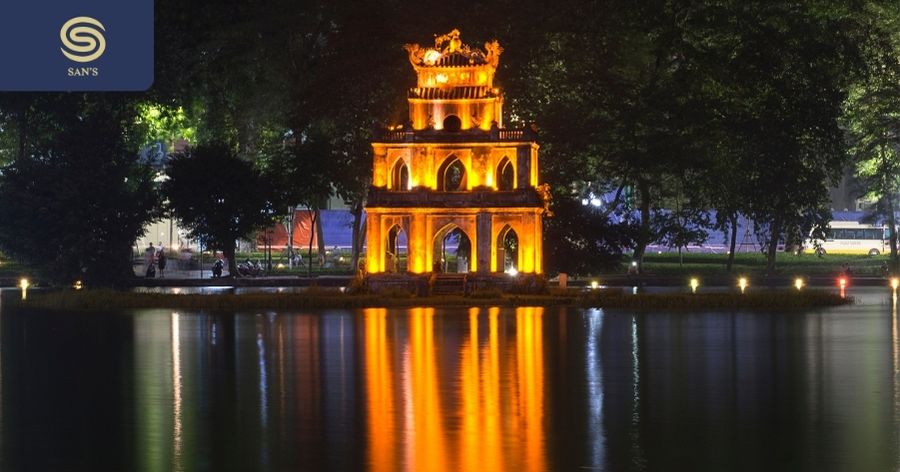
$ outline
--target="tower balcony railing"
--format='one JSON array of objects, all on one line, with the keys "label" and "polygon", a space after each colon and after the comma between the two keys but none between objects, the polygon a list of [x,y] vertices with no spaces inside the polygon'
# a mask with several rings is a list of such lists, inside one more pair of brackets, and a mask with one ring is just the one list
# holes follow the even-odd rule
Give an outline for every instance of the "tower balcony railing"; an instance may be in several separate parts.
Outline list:
[{"label": "tower balcony railing", "polygon": [[514,129],[502,129],[496,128],[486,131],[477,128],[468,130],[452,132],[450,131],[429,129],[425,130],[394,130],[380,129],[375,131],[373,141],[379,143],[425,143],[488,142],[533,142],[537,140],[537,133],[532,129],[527,127]]},{"label": "tower balcony railing", "polygon": [[416,207],[429,208],[496,207],[543,207],[543,201],[536,189],[532,187],[517,189],[510,191],[500,191],[489,188],[478,188],[466,191],[438,191],[426,188],[417,188],[407,191],[398,191],[388,190],[384,188],[372,187],[369,191],[367,203],[368,207],[387,207],[410,208]]}]

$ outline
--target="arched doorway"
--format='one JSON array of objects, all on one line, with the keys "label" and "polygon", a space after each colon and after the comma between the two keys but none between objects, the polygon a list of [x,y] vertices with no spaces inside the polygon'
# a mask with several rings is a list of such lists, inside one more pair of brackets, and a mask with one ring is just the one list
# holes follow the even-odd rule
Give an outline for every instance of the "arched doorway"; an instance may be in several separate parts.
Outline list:
[{"label": "arched doorway", "polygon": [[470,265],[472,250],[472,246],[470,238],[460,228],[455,225],[449,225],[436,234],[434,239],[433,256],[433,271],[447,273],[468,273],[470,269]]},{"label": "arched doorway", "polygon": [[497,239],[496,258],[496,270],[500,272],[507,272],[513,270],[518,270],[518,258],[519,240],[515,231],[507,224],[500,232]]},{"label": "arched doorway", "polygon": [[385,272],[394,272],[398,273],[407,272],[408,260],[408,247],[406,233],[399,225],[394,225],[389,231],[387,235],[387,243],[385,246]]},{"label": "arched doorway", "polygon": [[496,174],[497,186],[498,190],[503,191],[510,191],[515,189],[515,171],[511,162],[507,157],[503,157],[498,165]]},{"label": "arched doorway", "polygon": [[398,191],[405,191],[409,189],[409,171],[408,167],[403,159],[398,159],[393,168],[391,174],[391,190]]},{"label": "arched doorway", "polygon": [[438,171],[437,186],[437,191],[463,191],[467,189],[466,172],[465,167],[458,157],[454,156],[449,156],[440,167]]}]

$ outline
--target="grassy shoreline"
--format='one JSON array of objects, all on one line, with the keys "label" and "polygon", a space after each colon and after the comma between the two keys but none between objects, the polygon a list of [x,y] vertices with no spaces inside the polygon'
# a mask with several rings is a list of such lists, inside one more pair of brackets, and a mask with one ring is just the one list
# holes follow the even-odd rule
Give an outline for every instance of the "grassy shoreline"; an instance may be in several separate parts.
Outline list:
[{"label": "grassy shoreline", "polygon": [[694,294],[684,293],[640,294],[634,295],[620,289],[607,289],[582,292],[557,292],[539,295],[500,294],[495,292],[465,296],[458,295],[417,297],[400,294],[346,294],[336,290],[317,289],[304,293],[189,294],[136,293],[107,290],[64,291],[35,294],[26,301],[18,302],[21,307],[71,311],[100,311],[161,308],[203,310],[235,310],[266,309],[277,310],[354,308],[453,307],[492,306],[506,307],[527,306],[567,306],[587,308],[618,308],[640,310],[690,311],[711,310],[797,311],[850,304],[853,298],[842,298],[837,294],[816,290],[777,290],[746,293],[708,293]]}]

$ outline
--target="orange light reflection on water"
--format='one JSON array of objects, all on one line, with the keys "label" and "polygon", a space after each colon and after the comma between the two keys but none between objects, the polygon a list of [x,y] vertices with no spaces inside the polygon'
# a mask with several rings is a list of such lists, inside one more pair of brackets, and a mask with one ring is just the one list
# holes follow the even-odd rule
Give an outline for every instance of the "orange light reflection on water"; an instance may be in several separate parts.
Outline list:
[{"label": "orange light reflection on water", "polygon": [[413,308],[408,311],[409,337],[409,345],[404,354],[404,362],[408,367],[406,373],[408,377],[403,383],[411,386],[411,395],[405,398],[410,404],[404,405],[406,440],[412,442],[412,447],[406,450],[406,462],[412,470],[456,470],[447,464],[446,449],[440,394],[438,368],[436,361],[437,354],[434,343],[434,308]]},{"label": "orange light reflection on water", "polygon": [[[511,314],[502,314],[500,308],[469,308],[467,319],[442,319],[430,308],[415,308],[408,311],[406,317],[390,316],[385,309],[365,309],[365,354],[367,397],[368,461],[372,470],[546,470],[543,328],[543,308],[517,308],[515,312],[515,331],[510,330]],[[460,322],[461,336],[436,337],[435,319],[447,324]],[[390,339],[404,331],[396,328],[404,322],[407,326],[408,339]],[[392,346],[399,352],[399,356],[392,355]],[[448,331],[440,326],[441,334]]]},{"label": "orange light reflection on water", "polygon": [[544,379],[543,352],[543,307],[535,308],[517,308],[516,313],[518,332],[517,344],[518,348],[519,372],[518,380],[520,409],[519,413],[520,423],[519,428],[524,431],[525,442],[523,454],[527,459],[521,470],[545,470],[545,447],[543,417],[544,405],[543,393]]},{"label": "orange light reflection on water", "polygon": [[394,447],[396,442],[395,435],[396,430],[393,379],[393,373],[391,367],[389,347],[386,338],[386,310],[382,308],[365,309],[365,361],[367,373],[367,397],[369,413],[368,417],[369,459],[373,471],[386,471],[395,470],[399,461]]}]

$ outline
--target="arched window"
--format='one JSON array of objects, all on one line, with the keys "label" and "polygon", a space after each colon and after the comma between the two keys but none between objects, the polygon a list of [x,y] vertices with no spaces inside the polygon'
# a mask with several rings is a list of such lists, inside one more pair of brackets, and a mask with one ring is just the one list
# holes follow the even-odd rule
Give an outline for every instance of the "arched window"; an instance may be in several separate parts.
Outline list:
[{"label": "arched window", "polygon": [[502,191],[510,191],[515,189],[515,171],[511,162],[507,157],[503,157],[498,165],[496,174],[497,188]]},{"label": "arched window", "polygon": [[514,269],[518,269],[518,251],[519,241],[516,232],[507,224],[500,232],[498,236],[496,252],[497,256],[496,263],[496,270],[499,272],[505,272]]},{"label": "arched window", "polygon": [[406,272],[408,255],[406,234],[399,225],[394,225],[388,232],[385,259],[385,272]]},{"label": "arched window", "polygon": [[437,191],[461,191],[466,190],[467,186],[466,173],[465,167],[457,157],[453,156],[447,158],[438,170],[437,183]]},{"label": "arched window", "polygon": [[461,130],[462,125],[461,120],[458,116],[454,115],[449,115],[444,118],[443,125],[443,130],[451,132],[457,132]]},{"label": "arched window", "polygon": [[450,224],[445,227],[436,233],[433,242],[433,265],[432,270],[439,273],[443,272],[450,273],[466,273],[470,271],[471,264],[472,244],[470,239],[464,231],[454,224]]},{"label": "arched window", "polygon": [[393,168],[391,174],[391,184],[390,189],[396,191],[404,191],[409,189],[409,170],[403,159],[398,159]]}]

